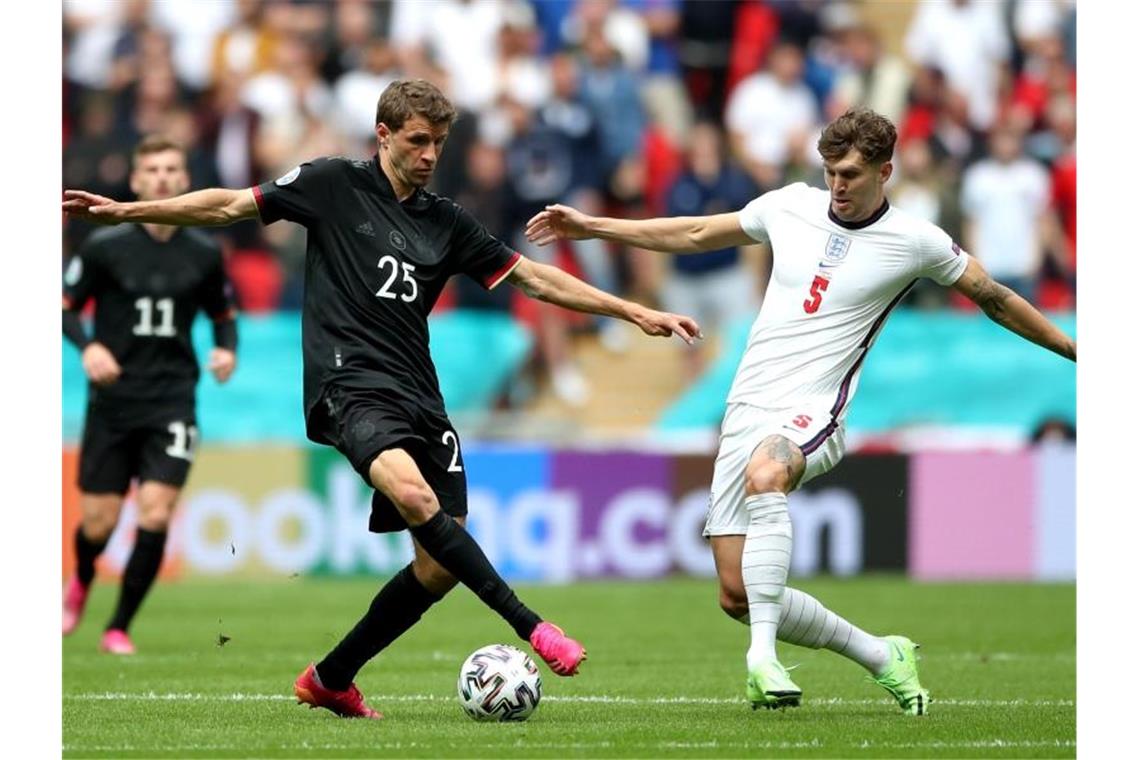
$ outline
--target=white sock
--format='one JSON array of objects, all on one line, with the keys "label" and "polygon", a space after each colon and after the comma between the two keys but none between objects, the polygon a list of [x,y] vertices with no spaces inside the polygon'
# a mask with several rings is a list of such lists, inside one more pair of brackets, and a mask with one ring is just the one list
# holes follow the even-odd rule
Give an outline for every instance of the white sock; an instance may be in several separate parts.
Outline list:
[{"label": "white sock", "polygon": [[792,544],[792,526],[788,512],[786,495],[780,492],[768,492],[747,497],[744,502],[750,518],[743,549],[742,564],[742,577],[749,605],[751,641],[746,660],[751,669],[759,660],[776,658],[775,645],[783,595],[789,569]]},{"label": "white sock", "polygon": [[877,676],[890,661],[890,647],[883,639],[869,634],[826,608],[816,599],[807,593],[791,588],[785,588],[778,630],[779,641],[815,649],[826,648],[858,663]]},{"label": "white sock", "polygon": [[[890,656],[890,647],[882,638],[871,635],[822,606],[820,602],[809,594],[786,586],[782,599],[781,613],[777,629],[777,640],[811,648],[827,648],[856,662],[877,676],[888,663]],[[750,615],[746,614],[736,620],[750,627]]]}]

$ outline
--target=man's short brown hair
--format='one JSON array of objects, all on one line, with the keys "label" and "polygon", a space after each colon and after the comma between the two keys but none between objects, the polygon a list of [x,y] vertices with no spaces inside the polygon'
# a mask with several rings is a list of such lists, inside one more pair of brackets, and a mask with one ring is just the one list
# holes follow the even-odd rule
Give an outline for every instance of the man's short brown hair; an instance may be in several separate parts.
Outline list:
[{"label": "man's short brown hair", "polygon": [[158,134],[152,134],[143,138],[134,149],[132,156],[132,167],[137,168],[140,157],[170,150],[182,153],[184,164],[186,160],[186,151],[181,144],[164,135]]},{"label": "man's short brown hair", "polygon": [[817,145],[818,152],[826,160],[836,161],[841,159],[853,148],[857,149],[867,163],[880,164],[891,159],[897,138],[897,130],[889,119],[867,108],[854,108],[848,110],[829,124],[822,132]]},{"label": "man's short brown hair", "polygon": [[415,116],[422,116],[433,126],[444,124],[450,126],[455,120],[457,113],[455,108],[444,94],[433,84],[423,79],[406,79],[395,81],[388,85],[378,100],[376,114],[376,124],[385,123],[393,133],[401,129],[406,120]]}]

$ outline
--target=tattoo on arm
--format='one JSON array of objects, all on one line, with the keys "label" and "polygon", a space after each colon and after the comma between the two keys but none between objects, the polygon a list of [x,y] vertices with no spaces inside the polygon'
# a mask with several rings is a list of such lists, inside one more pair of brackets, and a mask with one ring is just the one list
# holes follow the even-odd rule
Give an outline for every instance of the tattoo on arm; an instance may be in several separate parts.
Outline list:
[{"label": "tattoo on arm", "polygon": [[1003,322],[1006,316],[1005,303],[1014,294],[1012,290],[989,277],[980,283],[975,295],[975,301],[990,318],[998,322]]}]

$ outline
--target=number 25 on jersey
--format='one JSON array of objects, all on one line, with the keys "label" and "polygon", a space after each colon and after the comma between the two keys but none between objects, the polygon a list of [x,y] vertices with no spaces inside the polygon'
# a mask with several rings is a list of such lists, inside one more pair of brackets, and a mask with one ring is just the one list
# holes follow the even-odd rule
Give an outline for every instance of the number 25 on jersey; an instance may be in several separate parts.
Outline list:
[{"label": "number 25 on jersey", "polygon": [[[382,287],[377,291],[376,296],[388,299],[394,299],[398,297],[402,300],[409,303],[415,300],[418,294],[418,288],[417,281],[410,274],[416,270],[414,265],[398,261],[394,256],[386,255],[379,260],[378,267],[387,274],[387,278]],[[397,293],[393,288],[402,266],[403,273],[403,283],[408,286],[404,293]]]},{"label": "number 25 on jersey", "polygon": [[829,283],[828,279],[820,275],[816,275],[813,280],[810,287],[810,297],[804,301],[803,306],[806,313],[812,314],[818,311],[823,296],[823,292],[827,290]]}]

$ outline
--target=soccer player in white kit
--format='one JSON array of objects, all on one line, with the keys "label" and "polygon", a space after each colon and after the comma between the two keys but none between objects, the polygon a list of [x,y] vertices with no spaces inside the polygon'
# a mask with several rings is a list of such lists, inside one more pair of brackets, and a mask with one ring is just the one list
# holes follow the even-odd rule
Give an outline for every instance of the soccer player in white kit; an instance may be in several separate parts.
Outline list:
[{"label": "soccer player in white kit", "polygon": [[549,206],[529,221],[526,234],[535,243],[595,237],[657,251],[691,253],[764,242],[772,248],[774,269],[729,395],[704,533],[710,540],[719,579],[720,604],[727,614],[750,625],[746,691],[753,708],[799,706],[802,692],[776,657],[775,640],[815,648],[828,648],[863,665],[909,715],[925,715],[931,698],[918,679],[914,642],[902,636],[873,636],[830,611],[809,595],[786,586],[792,543],[787,493],[836,466],[844,452],[844,421],[858,384],[863,361],[888,316],[919,278],[928,277],[969,297],[996,323],[1075,362],[1077,344],[1025,300],[994,280],[940,228],[889,206],[883,189],[891,175],[896,130],[889,120],[868,109],[851,109],[827,126],[818,141],[828,191],[797,183],[763,194],[738,212],[706,216],[633,220],[593,217],[562,205]]}]

